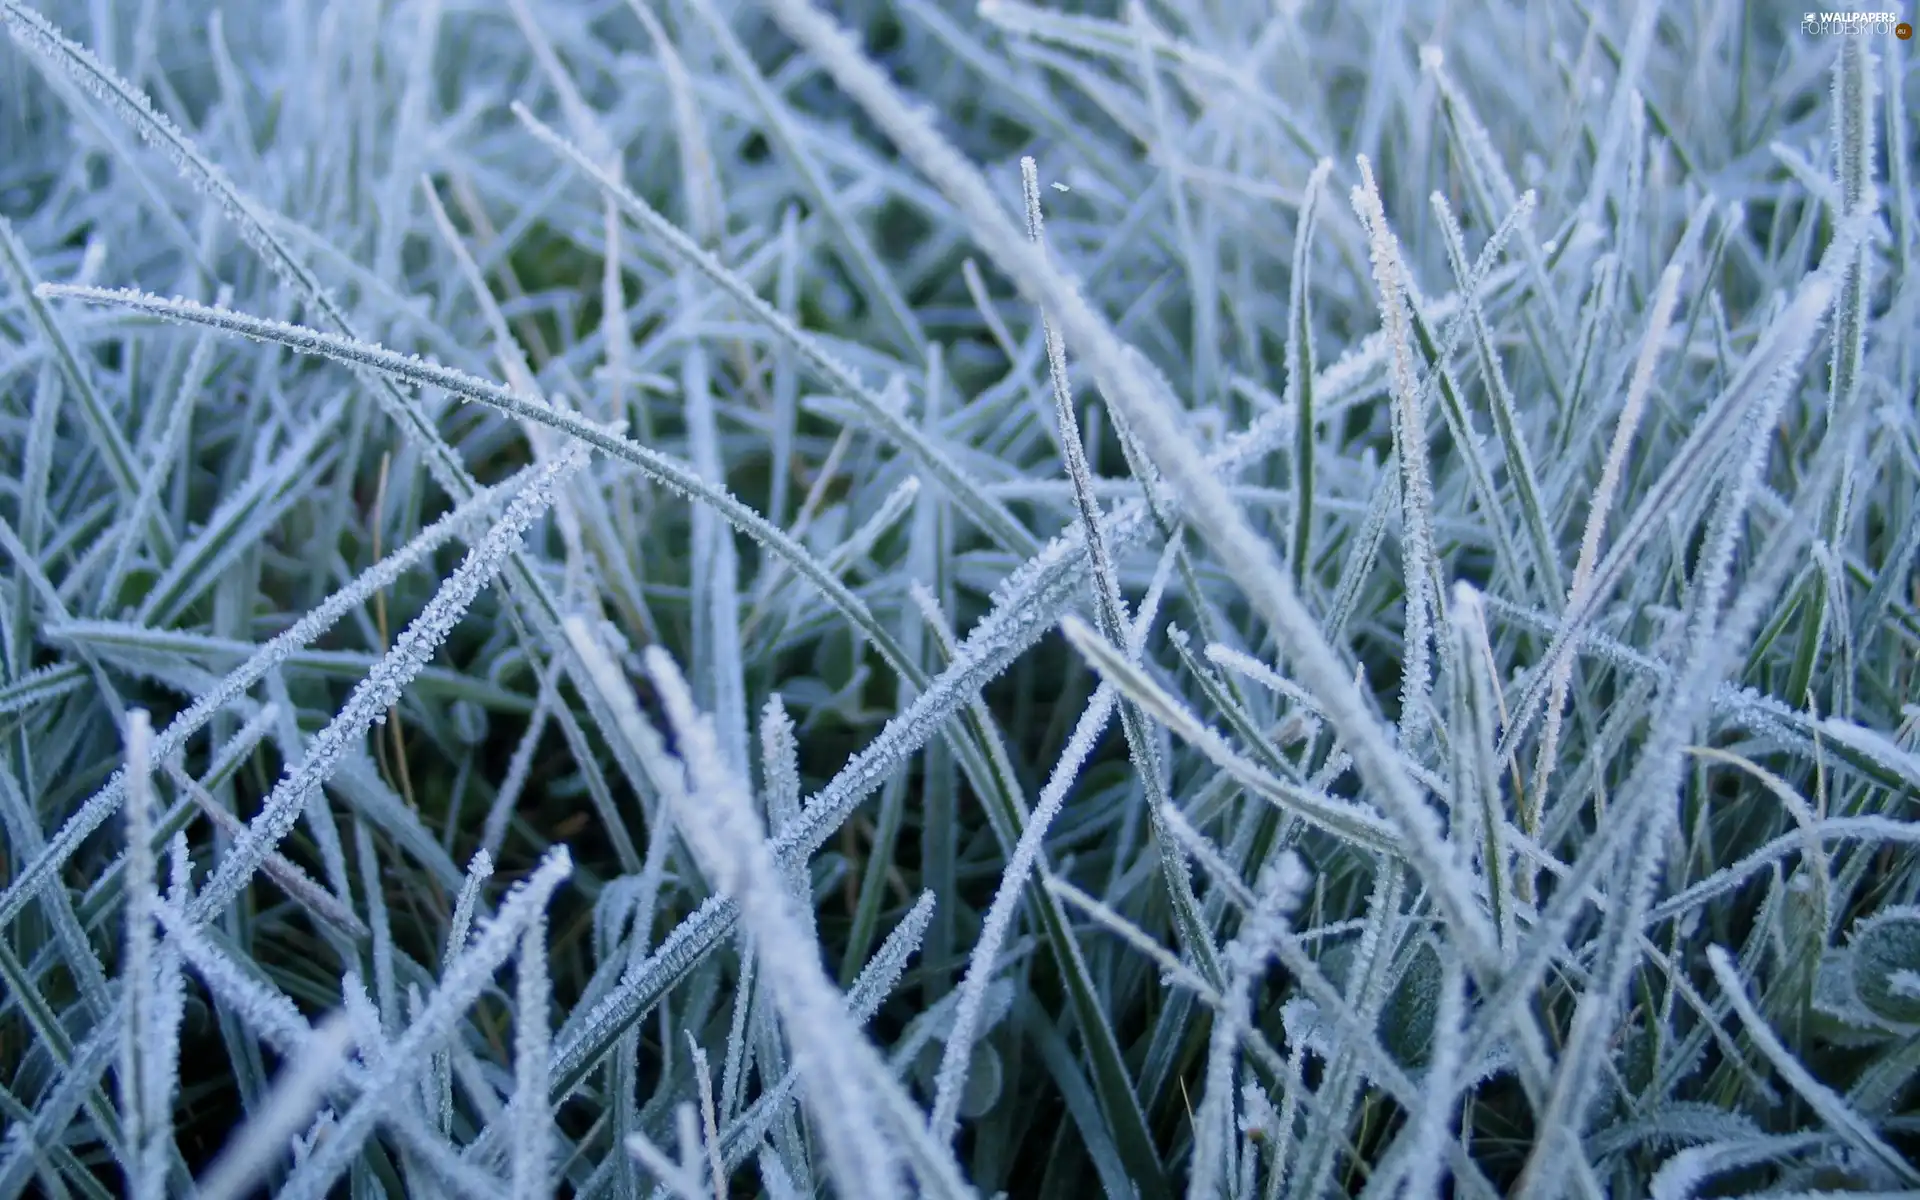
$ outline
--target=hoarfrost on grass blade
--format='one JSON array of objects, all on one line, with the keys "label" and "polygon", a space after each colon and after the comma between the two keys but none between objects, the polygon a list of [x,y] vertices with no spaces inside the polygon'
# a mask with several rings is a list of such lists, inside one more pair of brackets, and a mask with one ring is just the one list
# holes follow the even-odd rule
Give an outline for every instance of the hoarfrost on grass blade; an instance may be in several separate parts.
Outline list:
[{"label": "hoarfrost on grass blade", "polygon": [[678,737],[691,785],[705,795],[705,804],[674,795],[680,829],[720,887],[736,901],[760,951],[760,964],[783,1019],[796,1069],[808,1084],[806,1098],[834,1178],[845,1194],[877,1200],[899,1192],[902,1166],[892,1140],[883,1131],[874,1090],[879,1083],[869,1062],[873,1055],[863,1033],[848,1024],[841,1001],[801,937],[788,894],[743,786],[723,761],[708,720],[697,713],[676,666],[656,647],[647,653],[648,665]]},{"label": "hoarfrost on grass blade", "polygon": [[[387,557],[308,613],[176,716],[154,739],[153,757],[164,762],[180,752],[189,740],[221,710],[300,649],[312,643],[347,614],[422,561],[475,520],[532,480],[530,476],[480,492],[429,526],[404,547]],[[0,929],[9,924],[40,889],[49,882],[86,837],[112,816],[124,799],[127,777],[120,771],[83,804],[48,843],[47,848],[0,895]]]},{"label": "hoarfrost on grass blade", "polygon": [[[554,483],[582,464],[579,454],[568,451],[550,462],[527,489],[515,496],[504,516],[474,548],[363,682],[337,716],[314,739],[306,757],[281,778],[242,838],[234,843],[202,890],[192,898],[186,921],[201,925],[218,917],[248,885],[264,859],[296,823],[312,791],[331,777],[350,748],[395,702],[406,685],[426,665],[446,633],[499,570],[527,528],[545,507]],[[0,1183],[31,1161],[31,1143],[22,1141],[0,1166]],[[78,1081],[92,1068],[92,1057],[81,1056],[88,1065],[71,1068],[68,1077]],[[112,1038],[98,1033],[87,1044],[112,1045]],[[113,1017],[114,1024],[126,1018],[124,1008]]]},{"label": "hoarfrost on grass blade", "polygon": [[1028,247],[975,168],[951,147],[917,106],[910,103],[845,33],[807,0],[769,0],[775,21],[809,51],[895,143],[957,206],[973,235],[1011,277],[1058,321],[1067,340],[1087,359],[1105,394],[1137,432],[1143,446],[1183,500],[1194,529],[1216,549],[1224,566],[1281,639],[1310,690],[1319,696],[1408,847],[1406,851],[1476,968],[1487,968],[1493,959],[1486,917],[1473,898],[1469,877],[1440,833],[1438,820],[1408,775],[1403,762],[1281,568],[1270,542],[1255,531],[1177,422],[1170,402],[1148,382],[1135,356],[1069,280],[1042,255]]},{"label": "hoarfrost on grass blade", "polygon": [[546,507],[557,484],[583,464],[583,455],[571,450],[555,457],[511,503],[500,521],[473,549],[352,695],[336,717],[314,739],[305,759],[280,780],[249,828],[249,835],[234,845],[195,900],[195,918],[205,920],[222,911],[245,886],[265,854],[289,832],[309,794],[328,779],[347,752],[372,725],[382,722],[414,675],[423,669],[479,593],[498,573],[526,530]]},{"label": "hoarfrost on grass blade", "polygon": [[[0,985],[0,1163],[0,1198],[190,1187],[180,1151],[245,1141],[219,1114],[247,1110],[276,1185],[492,1196],[565,1182],[583,1195],[670,1194],[624,1150],[632,1139],[694,1200],[721,1179],[783,1197],[841,1185],[813,1129],[819,1078],[795,1067],[758,939],[675,826],[689,789],[664,737],[644,770],[636,647],[681,655],[739,788],[758,765],[770,874],[802,953],[859,973],[833,1001],[878,1060],[871,1111],[907,1192],[965,1188],[935,1129],[957,1130],[982,1191],[1017,1191],[1026,1147],[1069,1142],[1111,1195],[1472,1197],[1897,1186],[1850,1128],[1902,1149],[1901,1088],[1920,1056],[1876,1011],[1911,1004],[1915,973],[1861,956],[1895,910],[1920,839],[1897,815],[1920,778],[1907,667],[1914,512],[1912,164],[1896,43],[1814,36],[1727,5],[1548,6],[1538,20],[1410,26],[1401,0],[1376,12],[1182,4],[1099,19],[997,0],[966,21],[909,0],[893,14],[776,0],[764,12],[518,1],[469,32],[442,3],[267,6],[0,0],[21,71],[8,106],[0,277],[0,780]],[[405,736],[349,745],[317,790],[273,798],[313,832],[264,851],[245,823],[391,647],[393,604],[411,614],[559,448],[580,440],[605,456],[555,501],[554,561],[534,536],[503,572],[497,621],[469,621],[405,688]],[[508,937],[528,969],[444,1019],[431,976],[463,972],[531,853],[570,834],[583,798],[598,821],[546,953]],[[1302,925],[1271,930],[1281,972],[1247,970],[1262,869],[1296,850],[1316,867]],[[316,1012],[341,1003],[358,1048],[278,1127],[268,1059],[314,1059]],[[1730,911],[1759,906],[1736,976],[1754,1019],[1686,974]],[[127,804],[126,712],[186,710],[147,739],[158,804]],[[186,1020],[189,989],[211,998],[234,1070],[213,1081]],[[1125,738],[1063,763],[1090,697],[1120,706]],[[1132,637],[1124,614],[1164,607],[1196,637]],[[449,503],[467,515],[355,578]],[[1423,868],[1418,801],[1458,870]],[[105,282],[202,302],[95,304]],[[199,922],[205,873],[245,911]],[[1278,1008],[1285,1053],[1269,1044],[1248,1004]],[[1798,303],[1832,287],[1831,337]],[[499,116],[516,100],[557,113],[553,127]],[[537,1017],[577,998],[542,1051]],[[1556,1053],[1542,1020],[1574,1015]]]},{"label": "hoarfrost on grass blade", "polygon": [[326,1194],[390,1106],[404,1103],[403,1081],[415,1076],[426,1056],[439,1048],[459,1018],[484,989],[496,969],[521,944],[527,927],[543,917],[551,895],[572,872],[570,855],[560,847],[545,857],[538,868],[506,898],[497,916],[481,929],[467,951],[450,965],[420,1013],[371,1070],[361,1096],[289,1178],[280,1195],[295,1200],[316,1200]]},{"label": "hoarfrost on grass blade", "polygon": [[156,1077],[167,1072],[161,1060],[172,1056],[173,1047],[157,1044],[157,946],[155,915],[159,900],[153,851],[152,728],[148,712],[134,709],[126,718],[126,768],[129,784],[126,823],[127,859],[124,958],[120,1004],[124,1013],[118,1083],[127,1150],[130,1194],[142,1200],[164,1195],[166,1166],[163,1133],[173,1122],[154,1107],[160,1097]]},{"label": "hoarfrost on grass blade", "polygon": [[251,1193],[293,1137],[311,1122],[332,1081],[345,1064],[351,1034],[348,1020],[337,1014],[318,1025],[297,1054],[292,1054],[261,1108],[235,1134],[194,1186],[202,1200],[237,1200]]}]

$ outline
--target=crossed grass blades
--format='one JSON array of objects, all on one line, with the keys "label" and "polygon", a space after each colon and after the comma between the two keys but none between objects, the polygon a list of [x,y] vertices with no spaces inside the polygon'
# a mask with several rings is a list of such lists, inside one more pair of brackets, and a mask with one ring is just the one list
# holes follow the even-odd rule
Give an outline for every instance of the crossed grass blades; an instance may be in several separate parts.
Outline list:
[{"label": "crossed grass blades", "polygon": [[1144,5],[676,0],[126,4],[0,0],[0,560],[0,1196],[1085,1196],[1785,1196],[1891,1193],[1920,1186],[1920,875],[1916,875],[1920,499],[1911,61],[1903,42],[1802,35],[1794,13],[1723,5]]}]

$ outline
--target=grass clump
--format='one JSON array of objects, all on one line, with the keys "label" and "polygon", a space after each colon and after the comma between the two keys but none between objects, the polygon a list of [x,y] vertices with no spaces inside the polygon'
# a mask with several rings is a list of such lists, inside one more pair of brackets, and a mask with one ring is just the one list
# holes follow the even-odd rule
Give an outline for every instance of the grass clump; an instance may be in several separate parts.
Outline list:
[{"label": "grass clump", "polygon": [[1760,6],[1129,5],[681,0],[137,4],[0,0],[0,670],[0,1195],[974,1196],[1808,1195],[1920,1188],[1919,445],[1909,43]]}]

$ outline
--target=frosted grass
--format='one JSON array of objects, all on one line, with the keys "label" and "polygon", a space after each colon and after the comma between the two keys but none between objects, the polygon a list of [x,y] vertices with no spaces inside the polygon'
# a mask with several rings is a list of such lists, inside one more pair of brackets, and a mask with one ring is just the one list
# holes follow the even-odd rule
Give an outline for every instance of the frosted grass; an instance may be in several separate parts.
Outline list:
[{"label": "frosted grass", "polygon": [[0,1195],[1025,1196],[1888,1195],[1916,1185],[1915,671],[1920,514],[1907,59],[1885,35],[1822,36],[1753,6],[1543,4],[1512,20],[1416,1],[1262,6],[818,5],[806,0],[223,5],[0,0],[0,459]]}]

